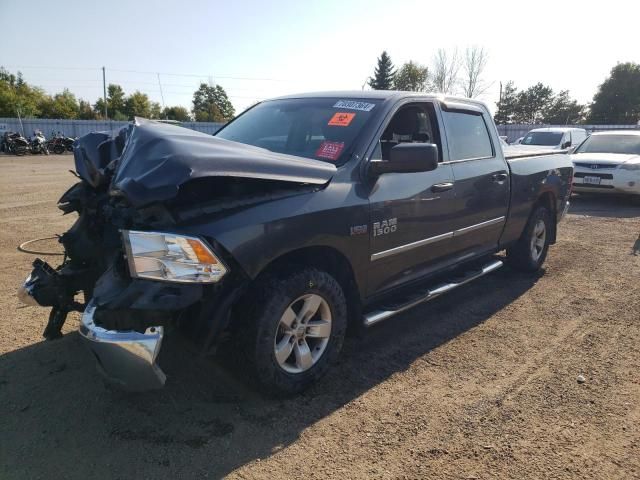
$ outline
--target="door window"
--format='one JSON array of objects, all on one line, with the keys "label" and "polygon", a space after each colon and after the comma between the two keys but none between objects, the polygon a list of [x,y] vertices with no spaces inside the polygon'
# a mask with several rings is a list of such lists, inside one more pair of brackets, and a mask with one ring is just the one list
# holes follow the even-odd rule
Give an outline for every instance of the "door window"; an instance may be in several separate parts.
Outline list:
[{"label": "door window", "polygon": [[433,143],[438,146],[439,160],[442,160],[440,153],[440,139],[433,105],[425,103],[423,104],[411,104],[401,107],[394,115],[381,136],[371,157],[374,160],[390,160],[390,150],[396,145],[403,143]]},{"label": "door window", "polygon": [[482,115],[453,111],[443,111],[443,117],[446,130],[449,150],[449,155],[451,160],[459,160],[479,158],[488,158],[494,156],[493,150],[488,130]]}]

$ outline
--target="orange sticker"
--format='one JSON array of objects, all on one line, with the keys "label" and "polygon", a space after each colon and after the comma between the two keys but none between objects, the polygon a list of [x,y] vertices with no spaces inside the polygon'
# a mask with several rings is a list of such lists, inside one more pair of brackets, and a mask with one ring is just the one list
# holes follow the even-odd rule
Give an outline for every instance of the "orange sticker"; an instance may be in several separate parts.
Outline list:
[{"label": "orange sticker", "polygon": [[329,126],[341,126],[345,127],[348,126],[356,115],[355,113],[341,112],[336,112],[333,116],[328,123]]}]

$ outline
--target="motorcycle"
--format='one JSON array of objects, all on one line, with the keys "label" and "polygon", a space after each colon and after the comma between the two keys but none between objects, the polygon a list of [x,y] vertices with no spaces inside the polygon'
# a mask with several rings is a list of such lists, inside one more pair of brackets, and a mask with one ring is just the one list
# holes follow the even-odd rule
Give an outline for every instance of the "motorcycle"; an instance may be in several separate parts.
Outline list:
[{"label": "motorcycle", "polygon": [[18,133],[14,132],[6,132],[4,139],[5,148],[8,153],[13,154],[20,156],[26,154],[29,149],[29,144],[28,140]]},{"label": "motorcycle", "polygon": [[75,141],[78,138],[64,137],[62,138],[63,142],[67,151],[72,152],[73,152],[73,145]]},{"label": "motorcycle", "polygon": [[64,139],[56,136],[52,138],[48,141],[47,146],[48,150],[56,154],[63,154],[66,150],[66,146],[63,141]]},{"label": "motorcycle", "polygon": [[32,154],[43,153],[41,154],[49,155],[49,149],[48,151],[47,141],[42,132],[36,131],[30,142],[29,146],[29,150],[30,150]]},{"label": "motorcycle", "polygon": [[61,154],[66,151],[73,152],[73,144],[76,140],[75,138],[67,137],[63,134],[59,132],[58,133],[52,132],[52,137],[49,141],[49,150],[54,152],[56,154]]}]

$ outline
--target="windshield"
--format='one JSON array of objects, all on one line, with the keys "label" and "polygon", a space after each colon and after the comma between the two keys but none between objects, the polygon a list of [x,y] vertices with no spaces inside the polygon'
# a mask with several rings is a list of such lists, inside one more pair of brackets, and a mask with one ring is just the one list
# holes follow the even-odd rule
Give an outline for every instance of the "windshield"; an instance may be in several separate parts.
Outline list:
[{"label": "windshield", "polygon": [[563,134],[562,132],[529,132],[522,140],[521,144],[527,145],[550,146],[555,146],[559,145],[562,138]]},{"label": "windshield", "polygon": [[329,98],[304,98],[267,101],[252,108],[234,120],[215,135],[220,138],[263,148],[276,152],[299,156],[340,164],[346,162],[351,147],[356,137],[373,114],[380,100],[368,100]]},{"label": "windshield", "polygon": [[640,155],[640,136],[636,135],[592,135],[586,140],[576,149],[575,153],[603,153],[626,154],[631,154]]}]

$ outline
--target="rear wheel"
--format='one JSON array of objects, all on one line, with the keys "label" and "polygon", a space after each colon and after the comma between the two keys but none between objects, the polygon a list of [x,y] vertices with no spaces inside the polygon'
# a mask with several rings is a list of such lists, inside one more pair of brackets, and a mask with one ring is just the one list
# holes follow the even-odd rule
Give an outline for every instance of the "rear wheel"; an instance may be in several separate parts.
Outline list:
[{"label": "rear wheel", "polygon": [[55,154],[62,154],[66,151],[65,150],[64,146],[60,145],[55,145],[53,148],[54,155]]},{"label": "rear wheel", "polygon": [[530,218],[521,237],[515,245],[507,250],[507,260],[510,265],[515,268],[522,271],[533,272],[537,271],[543,264],[546,258],[549,246],[551,229],[552,228],[551,217],[549,210],[542,206],[538,206]]},{"label": "rear wheel", "polygon": [[247,328],[237,333],[240,344],[244,344],[244,357],[252,373],[263,390],[273,394],[288,395],[301,392],[322,377],[339,355],[344,339],[347,323],[347,305],[342,288],[334,278],[325,272],[307,267],[298,272],[279,277],[271,277],[262,282],[257,299],[247,319]]}]

